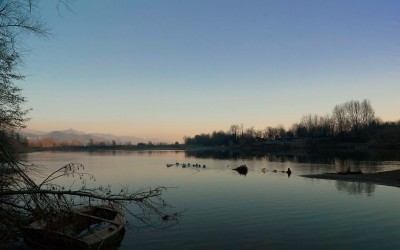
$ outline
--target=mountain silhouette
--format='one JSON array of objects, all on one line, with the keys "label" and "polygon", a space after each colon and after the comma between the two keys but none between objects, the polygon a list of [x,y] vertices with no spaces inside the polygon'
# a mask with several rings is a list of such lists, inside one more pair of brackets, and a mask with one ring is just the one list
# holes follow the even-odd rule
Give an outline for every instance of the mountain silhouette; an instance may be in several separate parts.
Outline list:
[{"label": "mountain silhouette", "polygon": [[136,144],[140,142],[145,142],[146,140],[137,137],[131,136],[116,136],[111,134],[93,133],[87,133],[71,129],[59,131],[44,132],[26,129],[20,132],[20,134],[28,139],[28,140],[33,141],[47,138],[51,138],[58,142],[69,141],[76,140],[86,144],[91,140],[95,142],[110,142],[114,141],[118,144],[122,144],[129,143]]}]

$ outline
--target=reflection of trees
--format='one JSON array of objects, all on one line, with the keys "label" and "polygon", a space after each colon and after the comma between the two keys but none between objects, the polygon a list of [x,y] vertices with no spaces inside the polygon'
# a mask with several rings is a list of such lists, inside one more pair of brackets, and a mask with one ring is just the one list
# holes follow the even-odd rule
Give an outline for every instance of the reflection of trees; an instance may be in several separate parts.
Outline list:
[{"label": "reflection of trees", "polygon": [[[302,151],[272,152],[249,152],[230,150],[193,150],[184,152],[186,158],[210,159],[223,160],[261,161],[265,162],[266,169],[271,169],[273,165],[277,169],[286,169],[289,167],[300,172],[310,174],[314,174],[330,172],[345,172],[349,167],[351,171],[361,171],[365,173],[372,173],[387,170],[392,170],[398,168],[400,159],[393,157],[389,162],[387,157],[381,159],[379,154],[373,153],[352,153],[350,154],[344,153],[336,155],[334,154],[327,155],[325,154],[309,153]],[[274,164],[281,164],[279,166]],[[291,167],[295,165],[294,169]]]},{"label": "reflection of trees", "polygon": [[361,170],[360,167],[360,162],[349,159],[344,159],[336,158],[334,162],[334,165],[335,171],[340,172],[344,172],[348,170],[349,169],[352,171],[356,171]]},{"label": "reflection of trees", "polygon": [[382,162],[378,161],[359,161],[351,159],[347,159],[335,158],[334,163],[334,167],[335,171],[339,172],[343,172],[350,168],[351,171],[356,171],[360,170],[366,172],[377,172],[382,164]]},{"label": "reflection of trees", "polygon": [[214,159],[235,159],[248,158],[252,158],[252,156],[246,154],[246,153],[238,151],[228,150],[194,150],[192,151],[188,150],[190,151],[185,151],[186,158],[187,157],[205,158]]},{"label": "reflection of trees", "polygon": [[373,172],[379,169],[382,161],[400,161],[400,154],[399,152],[391,154],[388,153],[384,154],[377,152],[354,152],[352,153],[338,152],[330,154],[311,152],[306,152],[302,151],[298,152],[287,151],[275,152],[271,152],[224,150],[190,150],[185,152],[186,157],[206,158],[213,159],[252,159],[265,160],[268,162],[288,162],[306,164],[319,164],[330,165],[334,167],[335,171],[341,171],[346,170],[350,166],[352,170],[358,170],[367,168]]},{"label": "reflection of trees", "polygon": [[337,180],[336,182],[336,186],[337,190],[342,191],[344,191],[352,195],[361,195],[366,194],[367,196],[371,196],[374,191],[375,191],[376,185],[372,183],[353,182],[349,181],[343,181]]}]

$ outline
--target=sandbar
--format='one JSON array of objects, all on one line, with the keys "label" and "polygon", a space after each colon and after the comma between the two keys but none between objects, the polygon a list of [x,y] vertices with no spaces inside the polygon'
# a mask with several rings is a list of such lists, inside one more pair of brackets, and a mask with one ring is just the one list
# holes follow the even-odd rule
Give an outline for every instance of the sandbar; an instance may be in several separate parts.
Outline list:
[{"label": "sandbar", "polygon": [[311,178],[321,179],[336,180],[356,182],[365,182],[388,186],[400,187],[400,170],[393,170],[391,171],[387,171],[372,173],[353,174],[349,173],[344,174],[342,173],[326,173],[318,174],[302,175],[302,177]]}]

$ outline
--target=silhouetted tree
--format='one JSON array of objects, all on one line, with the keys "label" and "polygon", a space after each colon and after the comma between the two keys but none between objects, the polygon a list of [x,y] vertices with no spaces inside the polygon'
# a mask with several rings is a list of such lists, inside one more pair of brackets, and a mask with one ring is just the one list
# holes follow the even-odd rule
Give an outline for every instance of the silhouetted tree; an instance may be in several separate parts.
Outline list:
[{"label": "silhouetted tree", "polygon": [[361,103],[361,126],[364,128],[368,127],[370,125],[376,121],[375,114],[375,112],[369,100],[364,99]]},{"label": "silhouetted tree", "polygon": [[364,100],[361,102],[352,100],[343,104],[335,106],[333,110],[333,121],[335,126],[335,130],[337,134],[341,135],[350,134],[353,138],[362,136],[366,136],[367,131],[370,125],[376,122],[375,112],[368,100]]},{"label": "silhouetted tree", "polygon": [[[79,164],[69,164],[64,166],[52,173],[40,183],[36,183],[31,176],[37,177],[40,173],[36,172],[33,166],[26,165],[15,160],[2,145],[4,141],[2,135],[11,136],[12,132],[24,127],[27,120],[27,114],[29,110],[22,107],[26,100],[21,94],[21,89],[15,85],[15,81],[21,80],[25,77],[19,73],[23,61],[21,56],[24,51],[23,41],[27,35],[45,36],[49,30],[42,23],[36,6],[37,0],[0,0],[0,140],[0,237],[3,241],[7,235],[12,234],[27,222],[26,218],[48,218],[47,216],[58,212],[72,209],[78,198],[87,200],[79,200],[80,205],[90,205],[94,202],[112,202],[121,206],[125,206],[127,202],[132,202],[138,210],[127,210],[139,221],[150,226],[155,226],[149,215],[156,215],[160,221],[168,215],[162,211],[167,205],[161,196],[165,188],[161,187],[142,189],[133,191],[124,186],[119,193],[112,193],[110,187],[86,188],[86,176],[93,181],[93,176],[84,172],[84,167]],[[60,178],[69,176],[78,177],[82,182],[82,188],[75,190],[71,189],[72,185],[68,187],[64,187],[52,182]],[[57,1],[67,7],[69,0],[59,0]]]},{"label": "silhouetted tree", "polygon": [[286,131],[283,125],[282,126],[281,124],[277,126],[276,129],[278,138],[279,138],[283,139],[286,135]]},{"label": "silhouetted tree", "polygon": [[239,137],[240,133],[240,125],[231,125],[229,131],[228,129],[228,133],[229,133],[234,136],[235,140],[236,139]]},{"label": "silhouetted tree", "polygon": [[335,131],[336,134],[344,136],[342,135],[350,130],[350,125],[346,117],[346,112],[343,106],[341,105],[336,105],[333,110],[332,112],[333,114],[332,119]]},{"label": "silhouetted tree", "polygon": [[[131,225],[137,227],[145,225],[154,227],[160,225],[166,216],[172,216],[165,211],[168,206],[162,197],[165,187],[160,187],[132,190],[127,187],[121,187],[117,193],[112,192],[111,186],[107,186],[89,187],[88,182],[95,181],[95,177],[89,173],[85,172],[85,167],[77,163],[71,163],[61,167],[55,171],[46,175],[33,166],[26,165],[15,160],[4,148],[0,146],[0,189],[0,237],[2,241],[10,238],[14,238],[18,234],[20,227],[24,226],[34,219],[42,219],[63,212],[70,211],[77,207],[94,205],[106,203],[122,207],[137,220]],[[57,183],[57,179],[72,178],[72,184],[78,179],[81,183],[81,187],[75,185],[63,186]],[[38,175],[46,177],[40,181],[35,181],[32,177]],[[130,203],[130,208],[126,207]]]},{"label": "silhouetted tree", "polygon": [[318,140],[322,139],[326,140],[330,138],[355,141],[362,142],[366,142],[372,136],[378,133],[379,129],[383,128],[380,121],[376,118],[374,110],[368,100],[363,100],[362,102],[356,101],[350,101],[340,105],[336,105],[332,112],[332,116],[328,115],[322,116],[315,114],[304,115],[298,123],[294,123],[291,128],[287,130],[281,125],[274,127],[269,126],[262,130],[256,130],[253,126],[243,131],[243,125],[231,125],[226,134],[222,131],[212,133],[212,135],[206,134],[195,135],[194,137],[184,137],[185,145],[202,145],[206,146],[221,145],[247,145],[264,140],[274,139],[295,138],[305,138],[309,140]]},{"label": "silhouetted tree", "polygon": [[380,122],[372,125],[373,134],[371,137],[370,143],[372,146],[379,147],[388,147],[393,149],[398,148],[400,148],[400,121],[396,121],[398,122]]},{"label": "silhouetted tree", "polygon": [[265,128],[264,133],[264,138],[270,139],[274,139],[277,138],[278,133],[276,129],[272,127],[269,126]]},{"label": "silhouetted tree", "polygon": [[29,111],[21,106],[27,101],[21,94],[21,89],[15,85],[15,81],[21,80],[25,77],[18,72],[23,61],[21,55],[24,50],[23,44],[23,39],[28,35],[45,36],[49,30],[41,23],[34,0],[4,0],[0,2],[0,130],[7,131],[13,131],[17,129],[25,127],[25,123],[28,119],[26,116]]},{"label": "silhouetted tree", "polygon": [[266,139],[277,139],[286,137],[286,131],[283,125],[278,125],[275,127],[271,127],[269,126],[264,129],[264,132],[263,137]]},{"label": "silhouetted tree", "polygon": [[224,131],[217,131],[219,132],[214,131],[212,134],[210,139],[211,139],[213,145],[219,146],[224,145],[226,146],[229,145],[230,135],[225,133]]},{"label": "silhouetted tree", "polygon": [[300,138],[304,138],[308,137],[308,133],[306,127],[303,127],[305,126],[299,123],[296,123],[292,125],[292,130],[293,132],[295,137]]}]

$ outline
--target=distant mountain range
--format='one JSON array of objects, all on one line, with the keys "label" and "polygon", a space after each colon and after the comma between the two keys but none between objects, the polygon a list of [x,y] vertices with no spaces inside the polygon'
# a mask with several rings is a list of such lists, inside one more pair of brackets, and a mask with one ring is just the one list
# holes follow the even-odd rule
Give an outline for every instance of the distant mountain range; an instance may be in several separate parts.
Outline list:
[{"label": "distant mountain range", "polygon": [[21,135],[25,137],[30,141],[35,141],[48,138],[51,138],[59,142],[68,141],[72,141],[74,140],[82,142],[83,144],[87,144],[91,139],[95,142],[110,142],[114,141],[118,144],[124,144],[129,142],[133,144],[136,144],[140,142],[148,142],[145,140],[137,137],[129,136],[116,136],[111,134],[91,133],[87,133],[71,129],[60,131],[44,132],[35,130],[25,129],[20,132]]}]

